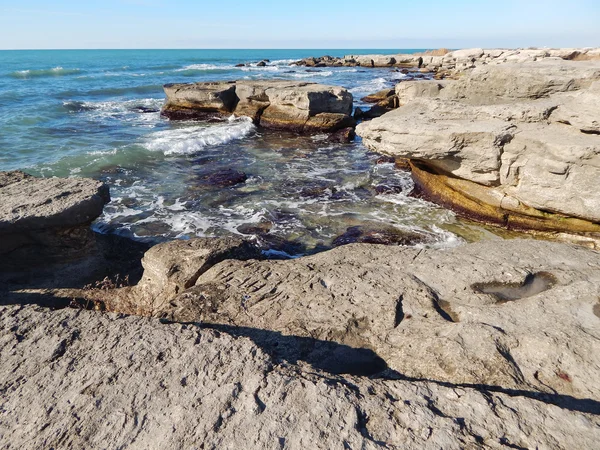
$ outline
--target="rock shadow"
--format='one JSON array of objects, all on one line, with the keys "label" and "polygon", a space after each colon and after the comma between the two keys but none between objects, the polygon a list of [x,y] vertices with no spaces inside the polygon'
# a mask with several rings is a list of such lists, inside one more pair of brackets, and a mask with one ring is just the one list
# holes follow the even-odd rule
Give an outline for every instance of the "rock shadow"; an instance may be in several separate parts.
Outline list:
[{"label": "rock shadow", "polygon": [[62,308],[69,306],[70,300],[53,296],[52,289],[84,289],[88,286],[102,288],[117,285],[136,285],[141,278],[143,271],[141,260],[150,245],[119,236],[94,233],[94,247],[82,258],[46,261],[32,255],[30,265],[21,260],[19,265],[12,265],[8,259],[0,268],[0,305],[17,304],[38,304],[44,307]]},{"label": "rock shadow", "polygon": [[372,376],[388,369],[387,363],[372,350],[367,348],[356,348],[334,342],[305,337],[290,335],[284,335],[279,332],[248,327],[240,327],[228,325],[201,323],[200,328],[216,330],[237,337],[247,337],[269,354],[276,363],[288,362],[287,363],[297,364],[299,360],[308,363],[315,368],[334,375],[347,374],[361,376]]},{"label": "rock shadow", "polygon": [[443,387],[455,389],[460,388],[473,389],[478,391],[487,396],[496,393],[504,394],[513,397],[522,397],[532,399],[542,403],[554,405],[566,410],[596,415],[600,415],[600,402],[596,400],[587,398],[580,399],[569,395],[542,392],[511,388],[505,388],[500,386],[494,385],[470,383],[454,383],[425,378],[411,377],[389,368],[384,372],[380,373],[376,378],[388,380],[399,380],[411,382],[420,382],[433,383]]}]

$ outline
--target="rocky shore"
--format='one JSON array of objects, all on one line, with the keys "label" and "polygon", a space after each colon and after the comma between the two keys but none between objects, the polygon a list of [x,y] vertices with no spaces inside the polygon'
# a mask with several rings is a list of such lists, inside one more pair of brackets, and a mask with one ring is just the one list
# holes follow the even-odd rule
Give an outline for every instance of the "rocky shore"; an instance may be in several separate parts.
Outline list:
[{"label": "rocky shore", "polygon": [[[109,200],[107,186],[90,179],[37,178],[18,172],[0,172],[0,448],[273,448],[397,448],[418,449],[595,448],[600,436],[600,252],[583,246],[530,239],[492,240],[441,250],[400,240],[391,246],[352,242],[350,234],[333,250],[291,260],[267,260],[253,243],[237,238],[178,240],[145,248],[126,240],[94,234],[88,227]],[[511,228],[575,233],[592,245],[600,232],[600,198],[596,188],[600,167],[599,124],[600,61],[595,61],[596,50],[534,50],[497,51],[477,49],[418,56],[417,67],[431,64],[427,58],[443,58],[437,72],[453,70],[453,80],[404,81],[369,100],[387,111],[358,125],[357,132],[368,147],[410,167],[421,194],[478,220]],[[176,119],[246,116],[261,126],[305,132],[344,130],[351,123],[352,97],[345,89],[302,82],[244,82],[168,85],[163,115]],[[409,64],[394,56],[392,65]]]},{"label": "rocky shore", "polygon": [[414,178],[423,195],[470,218],[519,230],[583,233],[593,240],[600,236],[600,198],[595,181],[600,175],[600,95],[600,61],[566,61],[561,59],[547,58],[536,61],[479,66],[464,72],[459,80],[403,81],[396,86],[395,94],[399,108],[358,126],[357,131],[366,146],[373,150],[411,161]]}]

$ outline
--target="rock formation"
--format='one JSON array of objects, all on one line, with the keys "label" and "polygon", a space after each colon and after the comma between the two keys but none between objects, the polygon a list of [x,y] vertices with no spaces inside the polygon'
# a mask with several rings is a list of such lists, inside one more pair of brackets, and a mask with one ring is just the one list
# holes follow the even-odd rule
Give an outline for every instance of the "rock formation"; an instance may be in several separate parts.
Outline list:
[{"label": "rock formation", "polygon": [[490,64],[500,64],[538,61],[543,59],[581,61],[600,60],[600,48],[568,49],[486,49],[476,48],[451,51],[441,49],[422,53],[406,54],[376,55],[349,55],[339,58],[335,58],[328,56],[306,58],[296,62],[296,65],[312,67],[327,67],[356,66],[378,68],[394,67],[398,68],[421,69],[438,73],[442,77],[453,76],[458,72]]},{"label": "rock formation", "polygon": [[11,172],[0,172],[0,253],[2,261],[0,265],[9,267],[22,264],[29,266],[43,264],[50,260],[67,260],[85,253],[93,243],[90,223],[100,215],[105,204],[110,200],[107,186],[98,181],[82,178],[37,178],[20,171]]},{"label": "rock formation", "polygon": [[356,131],[371,150],[413,160],[415,179],[424,193],[436,201],[477,219],[518,229],[535,229],[549,231],[600,232],[600,194],[596,186],[600,173],[600,132],[598,118],[600,114],[600,62],[592,61],[579,62],[548,59],[542,61],[481,66],[467,72],[460,80],[441,83],[434,81],[415,81],[400,83],[395,90],[402,107],[379,118],[359,125]]},{"label": "rock formation", "polygon": [[[0,439],[3,448],[132,447],[189,447],[304,448],[593,448],[600,437],[599,355],[596,351],[600,327],[600,254],[587,249],[556,243],[520,240],[469,245],[446,251],[354,244],[309,257],[287,261],[221,261],[198,276],[196,282],[165,305],[161,315],[167,319],[193,322],[182,323],[73,309],[49,310],[30,305],[0,306]],[[175,283],[189,284],[206,264],[205,244],[164,244],[149,260],[173,261],[158,268],[176,275]],[[173,282],[156,277],[155,281],[169,287]],[[146,264],[148,277],[157,272]]]},{"label": "rock formation", "polygon": [[331,132],[354,126],[354,122],[351,116],[353,95],[343,88],[312,83],[287,81],[243,81],[182,84],[167,84],[164,88],[167,98],[161,114],[172,119],[203,119],[231,115],[250,117],[256,124],[266,128],[291,130],[301,132]]}]

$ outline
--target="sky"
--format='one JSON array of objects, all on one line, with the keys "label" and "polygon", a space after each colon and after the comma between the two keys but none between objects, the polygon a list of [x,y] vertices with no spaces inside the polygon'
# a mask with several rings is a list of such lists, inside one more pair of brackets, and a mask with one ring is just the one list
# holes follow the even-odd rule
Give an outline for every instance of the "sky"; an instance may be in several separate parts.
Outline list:
[{"label": "sky", "polygon": [[497,47],[600,47],[600,0],[504,0],[500,1],[448,0],[317,0],[285,1],[255,0],[243,2],[232,0],[63,0],[29,1],[0,0],[0,49],[181,48],[238,48],[379,49]]}]

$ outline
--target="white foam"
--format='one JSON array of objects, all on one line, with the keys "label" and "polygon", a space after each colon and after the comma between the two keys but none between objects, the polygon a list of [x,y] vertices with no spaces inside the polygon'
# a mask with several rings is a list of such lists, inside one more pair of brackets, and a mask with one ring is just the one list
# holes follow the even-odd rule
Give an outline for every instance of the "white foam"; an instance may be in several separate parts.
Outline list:
[{"label": "white foam", "polygon": [[332,76],[333,75],[333,71],[317,71],[313,72],[303,73],[299,73],[289,74],[293,77],[298,78],[309,78],[317,76],[326,77]]},{"label": "white foam", "polygon": [[179,69],[176,69],[175,72],[190,71],[194,70],[198,71],[221,70],[228,70],[236,68],[231,65],[226,65],[204,64],[192,64]]},{"label": "white foam", "polygon": [[147,149],[151,151],[159,151],[166,155],[179,154],[190,154],[195,153],[208,146],[213,146],[227,143],[245,137],[254,131],[255,127],[251,120],[251,118],[241,118],[231,119],[225,123],[214,125],[207,125],[205,124],[172,129],[153,133],[147,136],[147,141],[142,145]]},{"label": "white foam", "polygon": [[270,63],[271,65],[284,66],[289,66],[293,63],[297,62],[299,60],[295,59],[283,59],[279,60],[275,60]]},{"label": "white foam", "polygon": [[18,78],[42,77],[47,76],[60,76],[69,75],[81,72],[81,70],[77,68],[70,69],[68,68],[66,69],[60,66],[48,69],[31,69],[16,71],[11,73],[10,76]]},{"label": "white foam", "polygon": [[377,92],[390,87],[390,83],[387,79],[380,77],[381,78],[376,78],[367,82],[357,86],[349,90],[350,92],[355,93],[372,93]]}]

